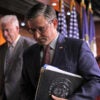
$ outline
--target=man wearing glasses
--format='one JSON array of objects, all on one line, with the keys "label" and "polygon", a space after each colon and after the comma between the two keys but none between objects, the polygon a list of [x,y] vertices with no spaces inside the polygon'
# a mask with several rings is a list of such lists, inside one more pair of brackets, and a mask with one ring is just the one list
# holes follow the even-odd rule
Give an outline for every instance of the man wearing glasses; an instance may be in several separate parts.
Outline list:
[{"label": "man wearing glasses", "polygon": [[23,55],[23,68],[22,72],[21,89],[22,100],[32,100],[34,99],[37,85],[40,71],[40,69],[43,65],[42,62],[43,56],[42,45],[43,47],[43,48],[49,45],[50,47],[50,60],[49,64],[53,66],[56,66],[63,70],[83,76],[84,79],[87,80],[85,84],[84,84],[72,95],[68,98],[60,98],[53,95],[51,95],[52,100],[94,100],[96,96],[100,93],[100,70],[94,57],[86,43],[81,40],[66,38],[64,35],[57,32],[57,28],[58,22],[56,17],[56,13],[54,9],[51,6],[40,3],[38,3],[30,9],[27,15],[27,18],[28,26],[30,29],[33,36],[37,42],[38,43],[28,49]]}]

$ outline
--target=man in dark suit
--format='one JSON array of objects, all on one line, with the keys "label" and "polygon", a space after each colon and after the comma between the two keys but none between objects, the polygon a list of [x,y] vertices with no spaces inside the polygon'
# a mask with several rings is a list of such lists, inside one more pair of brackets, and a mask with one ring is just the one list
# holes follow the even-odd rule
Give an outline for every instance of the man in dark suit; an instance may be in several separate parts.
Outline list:
[{"label": "man in dark suit", "polygon": [[20,80],[22,68],[23,61],[22,58],[22,54],[24,50],[35,43],[36,42],[30,39],[31,38],[24,37],[19,34],[19,22],[16,16],[14,15],[6,15],[1,18],[1,27],[3,35],[6,41],[6,43],[0,46],[0,98],[3,98],[1,99],[0,100],[20,100]]},{"label": "man in dark suit", "polygon": [[40,71],[40,69],[43,65],[42,64],[43,53],[41,49],[43,47],[41,46],[46,47],[48,44],[50,47],[50,65],[56,66],[63,70],[80,75],[87,81],[79,88],[79,89],[75,91],[75,93],[67,98],[60,98],[53,95],[51,95],[51,98],[54,100],[95,100],[95,98],[99,93],[100,95],[100,70],[95,59],[88,46],[84,41],[76,39],[68,38],[67,39],[64,35],[57,32],[57,26],[58,24],[55,11],[54,10],[51,6],[40,3],[38,3],[30,9],[27,15],[28,23],[30,29],[34,37],[37,42],[35,45],[28,48],[26,52],[24,52],[23,57],[23,67],[22,71],[21,90],[22,100],[32,100],[34,99],[37,85]]}]

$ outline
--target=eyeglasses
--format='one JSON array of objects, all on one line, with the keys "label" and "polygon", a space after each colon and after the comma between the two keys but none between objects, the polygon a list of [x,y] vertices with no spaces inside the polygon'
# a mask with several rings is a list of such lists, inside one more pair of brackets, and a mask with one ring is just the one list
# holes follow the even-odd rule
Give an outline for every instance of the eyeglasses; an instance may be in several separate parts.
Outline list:
[{"label": "eyeglasses", "polygon": [[41,33],[45,33],[47,29],[49,24],[51,24],[51,21],[48,21],[48,25],[47,23],[46,25],[42,27],[42,26],[34,28],[31,28],[30,31],[33,35],[35,32]]}]

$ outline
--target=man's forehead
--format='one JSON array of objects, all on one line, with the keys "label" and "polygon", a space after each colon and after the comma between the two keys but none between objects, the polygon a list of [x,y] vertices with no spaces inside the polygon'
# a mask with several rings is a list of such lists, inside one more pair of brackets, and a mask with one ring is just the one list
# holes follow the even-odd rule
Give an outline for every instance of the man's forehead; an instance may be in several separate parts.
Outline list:
[{"label": "man's forehead", "polygon": [[40,26],[46,24],[48,22],[45,18],[39,17],[35,18],[33,18],[28,21],[31,26],[34,26],[32,25],[37,26],[37,25]]},{"label": "man's forehead", "polygon": [[29,19],[29,21],[45,21],[46,19],[43,15],[39,15],[39,16],[32,18]]}]

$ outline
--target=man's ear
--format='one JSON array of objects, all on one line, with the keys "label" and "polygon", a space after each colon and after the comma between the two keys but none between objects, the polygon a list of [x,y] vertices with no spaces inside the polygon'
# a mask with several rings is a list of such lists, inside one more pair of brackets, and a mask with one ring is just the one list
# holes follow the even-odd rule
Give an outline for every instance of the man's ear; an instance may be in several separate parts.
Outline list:
[{"label": "man's ear", "polygon": [[16,26],[17,31],[21,30],[20,29],[19,26]]},{"label": "man's ear", "polygon": [[58,26],[58,21],[56,17],[54,20],[53,18],[53,23],[55,28],[59,27]]}]

